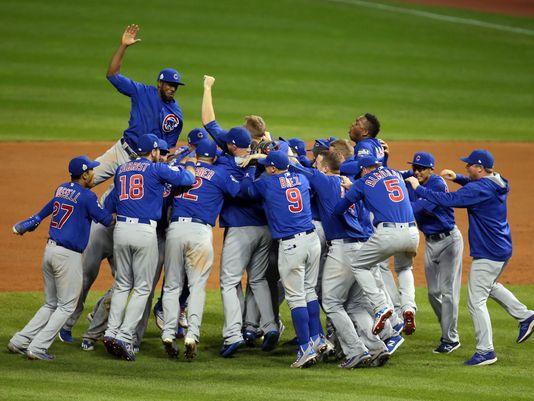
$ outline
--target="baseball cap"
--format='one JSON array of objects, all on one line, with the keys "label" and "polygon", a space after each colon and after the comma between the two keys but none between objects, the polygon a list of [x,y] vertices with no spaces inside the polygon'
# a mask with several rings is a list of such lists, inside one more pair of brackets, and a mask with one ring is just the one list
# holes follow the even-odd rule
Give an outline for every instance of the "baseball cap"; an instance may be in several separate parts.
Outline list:
[{"label": "baseball cap", "polygon": [[310,150],[308,151],[319,150],[328,150],[330,146],[331,142],[335,141],[338,138],[334,137],[330,137],[328,138],[316,139],[312,148],[307,150]]},{"label": "baseball cap", "polygon": [[156,135],[152,134],[145,134],[139,138],[138,144],[138,148],[137,150],[142,153],[148,153],[152,151],[153,149],[157,149],[159,146],[159,139]]},{"label": "baseball cap", "polygon": [[226,136],[226,143],[231,143],[235,145],[239,148],[248,148],[252,141],[251,136],[249,132],[246,128],[242,127],[232,127],[228,132]]},{"label": "baseball cap", "polygon": [[158,75],[158,81],[162,81],[172,83],[174,83],[178,85],[185,85],[181,80],[181,75],[175,69],[169,68],[164,68]]},{"label": "baseball cap", "polygon": [[197,156],[199,156],[213,158],[216,156],[217,152],[217,146],[215,142],[209,139],[205,139],[198,142],[195,151]]},{"label": "baseball cap", "polygon": [[431,153],[425,152],[418,152],[414,154],[413,161],[407,163],[410,164],[415,165],[427,168],[434,168],[435,164],[435,160],[433,155]]},{"label": "baseball cap", "polygon": [[83,155],[84,156],[79,156],[74,158],[69,162],[69,166],[68,168],[70,175],[76,177],[81,176],[85,172],[94,168],[101,164],[97,161],[90,160],[87,156]]},{"label": "baseball cap", "polygon": [[158,146],[161,151],[168,152],[169,150],[168,144],[167,143],[164,139],[158,138]]},{"label": "baseball cap", "polygon": [[475,164],[483,166],[485,168],[493,168],[494,162],[494,157],[489,151],[481,149],[477,149],[472,152],[468,157],[461,158],[461,160],[469,164]]},{"label": "baseball cap", "polygon": [[196,145],[201,141],[207,138],[208,138],[208,132],[203,128],[195,128],[189,132],[188,135],[188,142],[189,144]]},{"label": "baseball cap", "polygon": [[306,154],[306,146],[304,141],[298,138],[292,138],[287,141],[289,145],[295,153],[299,156],[307,155]]},{"label": "baseball cap", "polygon": [[284,170],[288,168],[290,163],[289,164],[289,159],[287,153],[283,151],[278,150],[276,151],[272,151],[264,158],[258,159],[258,163],[267,166],[273,166],[280,170]]},{"label": "baseball cap", "polygon": [[376,157],[372,156],[366,156],[357,159],[357,162],[360,170],[364,168],[378,165],[382,165],[382,164]]}]

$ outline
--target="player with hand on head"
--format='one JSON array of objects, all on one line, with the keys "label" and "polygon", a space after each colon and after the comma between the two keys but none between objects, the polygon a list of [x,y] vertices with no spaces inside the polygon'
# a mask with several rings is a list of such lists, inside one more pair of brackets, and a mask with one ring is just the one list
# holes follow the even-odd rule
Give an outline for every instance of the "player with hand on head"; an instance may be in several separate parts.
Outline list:
[{"label": "player with hand on head", "polygon": [[513,317],[519,322],[520,329],[517,342],[525,341],[534,331],[534,311],[530,310],[516,298],[513,294],[497,281],[512,255],[512,244],[510,228],[507,218],[507,198],[510,188],[507,180],[494,170],[494,158],[488,150],[477,149],[467,157],[461,158],[466,164],[467,177],[450,170],[443,170],[440,175],[462,186],[458,191],[449,193],[433,191],[421,185],[414,176],[406,179],[414,189],[416,195],[440,206],[447,207],[466,208],[469,220],[469,236],[470,252],[473,259],[468,282],[468,308],[473,321],[476,339],[476,351],[465,364],[471,366],[479,366],[493,364],[498,360],[493,345],[491,322],[487,306],[489,296],[494,299]]},{"label": "player with hand on head", "polygon": [[[460,343],[457,326],[461,283],[463,243],[463,236],[456,226],[453,208],[440,206],[416,195],[410,185],[408,186],[409,194],[415,218],[419,228],[425,236],[426,244],[424,264],[428,290],[428,298],[441,326],[441,334],[440,343],[434,353],[448,354],[460,347]],[[448,193],[448,187],[442,177],[433,173],[435,164],[433,155],[426,152],[416,152],[413,158],[411,171],[402,172],[404,177],[412,176],[417,179],[420,185],[429,190],[436,192]]]},{"label": "player with hand on head", "polygon": [[89,190],[94,186],[94,168],[100,164],[80,155],[69,162],[69,170],[71,181],[60,185],[55,191],[54,196],[39,213],[24,221],[17,223],[13,228],[14,233],[22,236],[25,232],[35,230],[43,219],[52,214],[49,231],[49,237],[44,254],[42,266],[45,285],[45,303],[23,329],[12,337],[8,345],[8,350],[13,353],[26,354],[29,359],[51,360],[55,357],[49,354],[48,350],[60,330],[76,307],[82,286],[82,254],[88,242],[91,220],[96,221],[109,227],[113,220],[112,215],[100,207],[96,195]]},{"label": "player with hand on head", "polygon": [[123,57],[128,47],[142,41],[137,36],[139,29],[138,25],[133,24],[126,27],[121,39],[121,43],[111,59],[106,76],[109,81],[120,93],[131,98],[131,105],[129,125],[121,139],[96,160],[102,164],[95,171],[95,186],[112,176],[119,165],[137,157],[136,151],[139,139],[143,135],[149,133],[153,134],[167,142],[170,148],[175,147],[183,126],[183,112],[174,97],[178,87],[184,85],[178,72],[171,68],[165,68],[158,74],[156,86],[142,84],[123,76],[120,72]]},{"label": "player with hand on head", "polygon": [[140,138],[137,150],[140,156],[136,159],[122,165],[116,170],[115,179],[117,210],[117,222],[114,232],[114,255],[116,263],[116,285],[112,297],[108,323],[103,342],[109,353],[131,361],[135,360],[133,344],[136,329],[145,309],[152,287],[158,260],[158,250],[156,228],[157,222],[161,217],[165,183],[188,186],[194,184],[194,161],[186,163],[186,169],[173,168],[163,163],[158,163],[160,155],[158,138],[152,134],[146,134]]}]

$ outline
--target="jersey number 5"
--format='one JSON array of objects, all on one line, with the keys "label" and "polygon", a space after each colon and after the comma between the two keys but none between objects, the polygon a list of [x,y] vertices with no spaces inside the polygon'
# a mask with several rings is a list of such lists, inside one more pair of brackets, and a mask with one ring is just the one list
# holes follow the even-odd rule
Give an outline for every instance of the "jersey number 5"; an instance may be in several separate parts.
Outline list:
[{"label": "jersey number 5", "polygon": [[286,200],[291,203],[288,206],[289,211],[293,213],[297,213],[301,212],[303,208],[303,204],[300,190],[297,188],[288,188],[286,191]]},{"label": "jersey number 5", "polygon": [[124,176],[119,176],[121,187],[119,198],[120,202],[121,201],[129,199],[136,200],[143,198],[144,194],[144,190],[143,183],[144,182],[143,175],[139,174],[135,174],[129,177],[129,184],[128,181],[128,177],[123,175]]},{"label": "jersey number 5", "polygon": [[[67,204],[62,204],[56,201],[53,206],[53,210],[52,217],[50,225],[54,228],[61,229],[65,223],[69,218],[72,214],[74,210],[74,206]],[[56,219],[60,211],[65,211],[65,214],[57,222]]]},{"label": "jersey number 5", "polygon": [[389,198],[392,201],[397,203],[402,201],[404,198],[404,194],[401,187],[399,185],[399,180],[397,179],[392,179],[388,180],[385,180],[384,183],[388,192]]}]

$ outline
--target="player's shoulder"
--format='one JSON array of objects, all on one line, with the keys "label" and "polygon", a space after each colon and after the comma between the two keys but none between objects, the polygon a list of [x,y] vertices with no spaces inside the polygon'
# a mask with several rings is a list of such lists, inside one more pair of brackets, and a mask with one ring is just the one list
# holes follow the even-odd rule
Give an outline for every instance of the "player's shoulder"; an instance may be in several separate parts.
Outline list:
[{"label": "player's shoulder", "polygon": [[440,176],[436,174],[432,174],[429,178],[428,182],[427,187],[432,187],[432,188],[444,190],[446,188],[448,188],[447,185],[446,181]]}]

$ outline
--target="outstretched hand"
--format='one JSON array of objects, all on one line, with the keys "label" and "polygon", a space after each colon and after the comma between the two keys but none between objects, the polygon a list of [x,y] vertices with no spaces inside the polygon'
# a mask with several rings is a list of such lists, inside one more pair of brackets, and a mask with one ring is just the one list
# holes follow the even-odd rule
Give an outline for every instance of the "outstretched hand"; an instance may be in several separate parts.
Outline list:
[{"label": "outstretched hand", "polygon": [[121,44],[125,46],[130,46],[142,40],[138,38],[137,39],[137,34],[139,31],[139,26],[135,24],[132,24],[127,26],[122,36]]},{"label": "outstretched hand", "polygon": [[448,180],[453,181],[457,178],[457,174],[452,170],[447,169],[443,169],[440,174],[443,178]]}]

